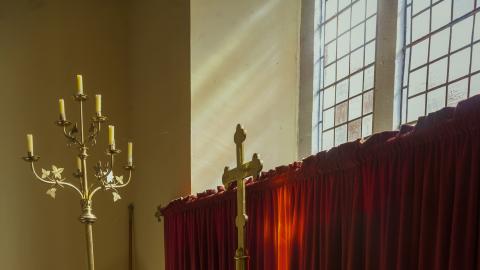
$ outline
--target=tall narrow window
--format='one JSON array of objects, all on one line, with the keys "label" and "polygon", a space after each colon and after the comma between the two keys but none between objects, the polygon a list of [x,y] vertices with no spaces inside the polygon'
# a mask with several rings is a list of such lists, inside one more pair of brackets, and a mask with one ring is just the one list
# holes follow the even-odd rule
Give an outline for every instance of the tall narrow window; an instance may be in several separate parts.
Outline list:
[{"label": "tall narrow window", "polygon": [[455,106],[459,101],[480,93],[480,13],[480,1],[468,0],[400,0],[405,2],[405,17],[406,21],[405,38],[405,54],[402,93],[402,123],[410,123],[416,121],[418,117],[440,109],[446,106]]},{"label": "tall narrow window", "polygon": [[363,137],[368,136],[372,133],[375,63],[377,12],[377,0],[316,0],[315,18],[314,71],[313,137],[312,145],[313,151],[325,150],[337,145]]}]

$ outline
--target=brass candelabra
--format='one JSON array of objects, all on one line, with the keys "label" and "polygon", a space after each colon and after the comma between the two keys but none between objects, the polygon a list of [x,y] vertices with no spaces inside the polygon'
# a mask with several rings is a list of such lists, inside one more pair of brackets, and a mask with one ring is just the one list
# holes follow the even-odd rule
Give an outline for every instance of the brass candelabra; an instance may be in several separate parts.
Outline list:
[{"label": "brass candelabra", "polygon": [[93,230],[92,225],[97,219],[92,210],[92,204],[93,196],[100,190],[111,191],[113,195],[113,200],[116,201],[121,198],[119,194],[118,189],[125,187],[130,183],[134,166],[132,160],[132,144],[128,143],[128,163],[124,168],[128,175],[128,179],[124,182],[123,175],[119,176],[114,175],[114,166],[115,156],[121,152],[120,150],[115,147],[114,132],[113,126],[109,126],[109,143],[106,154],[110,160],[103,165],[100,161],[94,166],[94,171],[93,176],[97,179],[92,183],[88,182],[87,164],[88,148],[96,145],[96,139],[101,130],[102,124],[107,121],[107,117],[102,115],[101,110],[101,95],[96,95],[96,115],[92,117],[88,135],[84,131],[84,104],[87,100],[87,95],[83,94],[83,85],[81,75],[77,75],[78,92],[73,97],[75,101],[79,103],[80,117],[80,124],[74,124],[66,119],[63,99],[59,99],[60,109],[60,119],[54,123],[63,129],[63,132],[68,142],[68,146],[74,146],[78,147],[77,168],[73,175],[78,181],[79,187],[73,182],[69,182],[62,174],[64,169],[53,165],[51,170],[43,169],[40,175],[35,168],[35,164],[40,158],[33,153],[33,136],[29,134],[27,138],[28,149],[27,156],[23,157],[25,161],[30,163],[32,172],[37,179],[42,182],[51,185],[46,193],[54,198],[58,188],[69,187],[79,194],[81,199],[81,214],[79,218],[80,222],[85,224],[87,249],[88,269],[94,270],[94,251]]}]

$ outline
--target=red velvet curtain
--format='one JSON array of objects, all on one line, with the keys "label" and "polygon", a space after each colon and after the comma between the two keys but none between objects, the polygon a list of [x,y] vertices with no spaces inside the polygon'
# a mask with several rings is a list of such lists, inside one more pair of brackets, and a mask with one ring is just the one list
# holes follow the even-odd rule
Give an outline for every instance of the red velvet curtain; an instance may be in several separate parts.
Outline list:
[{"label": "red velvet curtain", "polygon": [[[247,211],[249,218],[247,229],[247,241],[250,258],[250,269],[380,269],[384,270],[425,269],[480,269],[479,175],[480,161],[480,97],[476,96],[459,104],[457,108],[446,108],[419,120],[415,128],[403,127],[400,132],[387,132],[374,135],[364,143],[351,142],[308,158],[303,161],[265,173],[257,181],[249,181],[247,188]],[[234,253],[236,245],[235,212],[235,191],[220,188],[173,201],[163,210],[165,227],[166,270],[186,269],[234,269]]]}]

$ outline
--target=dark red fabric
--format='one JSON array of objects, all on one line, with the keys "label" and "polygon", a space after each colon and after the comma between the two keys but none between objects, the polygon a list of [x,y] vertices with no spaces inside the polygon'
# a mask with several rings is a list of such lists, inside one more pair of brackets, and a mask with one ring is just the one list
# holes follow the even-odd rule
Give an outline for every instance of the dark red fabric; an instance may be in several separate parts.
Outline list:
[{"label": "dark red fabric", "polygon": [[[251,258],[250,269],[380,269],[384,270],[425,269],[480,269],[479,229],[480,107],[480,97],[476,96],[459,104],[457,108],[446,108],[419,120],[415,128],[403,127],[400,132],[387,132],[375,135],[362,144],[358,141],[342,145],[327,152],[322,152],[303,161],[265,173],[256,181],[250,181],[247,187],[247,211],[249,218],[247,229],[247,243]],[[235,191],[220,189],[172,201],[163,211],[165,224],[166,270],[188,269],[234,269],[234,253],[236,244],[235,213]]]}]

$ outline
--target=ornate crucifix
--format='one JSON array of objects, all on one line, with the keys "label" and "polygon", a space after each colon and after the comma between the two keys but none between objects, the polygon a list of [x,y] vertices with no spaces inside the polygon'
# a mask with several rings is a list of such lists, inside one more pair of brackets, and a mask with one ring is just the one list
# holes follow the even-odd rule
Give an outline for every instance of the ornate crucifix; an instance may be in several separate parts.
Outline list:
[{"label": "ornate crucifix", "polygon": [[244,154],[243,149],[243,143],[246,138],[246,133],[240,124],[238,124],[234,136],[234,141],[236,145],[236,149],[237,167],[229,170],[229,167],[225,167],[222,179],[223,184],[227,186],[234,182],[237,182],[237,211],[236,222],[238,243],[235,255],[235,260],[236,270],[247,270],[249,256],[246,250],[245,237],[245,225],[248,219],[246,212],[245,189],[245,178],[258,176],[261,171],[263,166],[261,161],[256,153],[253,156],[251,161],[243,164],[243,158]]}]

